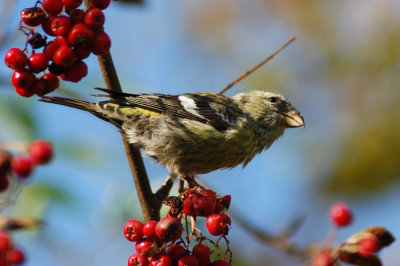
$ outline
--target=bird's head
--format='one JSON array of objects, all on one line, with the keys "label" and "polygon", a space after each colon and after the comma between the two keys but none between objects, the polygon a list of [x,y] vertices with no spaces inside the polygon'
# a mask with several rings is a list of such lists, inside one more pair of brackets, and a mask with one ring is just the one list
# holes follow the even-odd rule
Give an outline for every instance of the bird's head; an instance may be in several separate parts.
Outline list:
[{"label": "bird's head", "polygon": [[242,109],[260,126],[270,130],[273,128],[280,128],[283,130],[287,128],[304,127],[305,125],[302,114],[295,108],[292,105],[283,95],[276,93],[255,90],[247,93],[242,93],[232,96]]}]

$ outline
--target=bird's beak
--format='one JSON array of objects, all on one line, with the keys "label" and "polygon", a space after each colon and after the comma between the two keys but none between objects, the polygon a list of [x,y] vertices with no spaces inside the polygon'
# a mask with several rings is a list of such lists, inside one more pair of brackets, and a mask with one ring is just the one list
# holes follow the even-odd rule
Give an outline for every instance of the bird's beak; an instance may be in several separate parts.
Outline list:
[{"label": "bird's beak", "polygon": [[295,109],[293,109],[287,112],[284,112],[280,113],[284,116],[284,120],[285,122],[287,127],[291,128],[300,127],[305,127],[305,125],[303,117],[301,113]]}]

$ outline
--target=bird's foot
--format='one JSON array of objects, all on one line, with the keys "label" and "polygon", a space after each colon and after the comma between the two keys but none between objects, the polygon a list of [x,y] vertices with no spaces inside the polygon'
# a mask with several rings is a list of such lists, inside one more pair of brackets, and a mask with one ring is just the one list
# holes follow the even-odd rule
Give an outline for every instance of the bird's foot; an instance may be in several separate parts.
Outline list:
[{"label": "bird's foot", "polygon": [[183,192],[184,191],[187,189],[184,189],[184,183],[182,181],[185,181],[187,184],[188,189],[201,189],[199,190],[206,189],[198,183],[197,182],[194,177],[190,176],[183,176],[185,177],[181,177],[181,182],[180,183],[179,190]]}]

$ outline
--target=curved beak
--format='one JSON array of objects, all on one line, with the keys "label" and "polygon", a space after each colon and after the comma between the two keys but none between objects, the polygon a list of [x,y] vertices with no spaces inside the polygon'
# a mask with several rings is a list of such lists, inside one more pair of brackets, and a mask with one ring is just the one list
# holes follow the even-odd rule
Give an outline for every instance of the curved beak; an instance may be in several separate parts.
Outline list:
[{"label": "curved beak", "polygon": [[293,109],[287,112],[284,112],[280,113],[284,116],[284,120],[285,122],[287,127],[291,128],[300,127],[305,127],[305,123],[302,115],[299,111],[293,108]]}]

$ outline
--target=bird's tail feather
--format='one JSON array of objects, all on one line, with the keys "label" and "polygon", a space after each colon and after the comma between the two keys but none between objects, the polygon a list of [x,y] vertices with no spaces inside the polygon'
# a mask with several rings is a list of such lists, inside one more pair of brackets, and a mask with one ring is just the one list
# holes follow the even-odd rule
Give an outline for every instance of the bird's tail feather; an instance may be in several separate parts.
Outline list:
[{"label": "bird's tail feather", "polygon": [[62,105],[82,110],[87,111],[91,113],[101,119],[111,123],[119,128],[121,127],[123,121],[120,119],[114,117],[114,118],[110,117],[109,115],[105,115],[104,112],[99,112],[99,109],[95,107],[99,105],[97,104],[82,100],[68,98],[62,97],[42,97],[39,101],[56,104]]},{"label": "bird's tail feather", "polygon": [[63,105],[74,108],[80,109],[82,110],[91,112],[90,105],[90,103],[86,101],[75,99],[68,98],[62,97],[42,97],[39,101],[56,104]]}]

